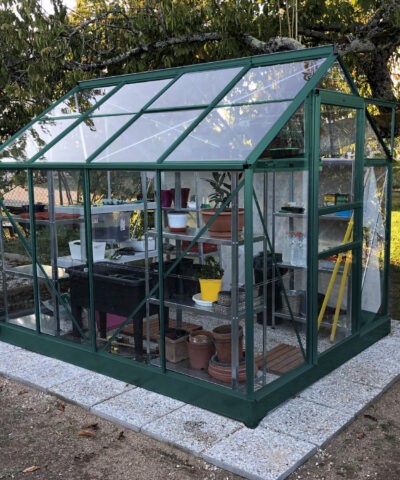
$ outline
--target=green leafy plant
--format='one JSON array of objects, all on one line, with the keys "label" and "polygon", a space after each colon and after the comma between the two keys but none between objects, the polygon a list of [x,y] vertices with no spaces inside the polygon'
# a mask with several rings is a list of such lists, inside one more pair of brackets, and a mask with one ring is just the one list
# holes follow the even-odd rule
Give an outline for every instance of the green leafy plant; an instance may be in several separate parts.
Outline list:
[{"label": "green leafy plant", "polygon": [[224,271],[219,261],[217,261],[214,257],[210,256],[206,257],[205,261],[197,275],[198,278],[205,279],[220,279],[223,277]]},{"label": "green leafy plant", "polygon": [[[212,172],[212,178],[203,180],[207,181],[214,190],[209,196],[209,200],[214,203],[214,208],[219,208],[228,198],[232,192],[232,177],[230,172]],[[242,176],[242,172],[238,176],[238,180],[240,180]],[[232,202],[228,202],[226,206],[229,207]]]}]

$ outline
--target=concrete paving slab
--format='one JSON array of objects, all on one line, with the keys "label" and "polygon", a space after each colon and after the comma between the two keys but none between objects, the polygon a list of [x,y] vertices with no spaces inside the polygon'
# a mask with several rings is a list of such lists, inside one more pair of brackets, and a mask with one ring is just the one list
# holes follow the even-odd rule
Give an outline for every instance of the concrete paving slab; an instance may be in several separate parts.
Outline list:
[{"label": "concrete paving slab", "polygon": [[9,376],[24,383],[46,391],[55,386],[88,373],[87,370],[52,358],[43,357],[40,361],[27,365],[26,368],[15,371]]},{"label": "concrete paving slab", "polygon": [[142,432],[147,434],[161,441],[167,442],[178,446],[187,451],[197,456],[203,451],[237,430],[244,428],[242,423],[232,420],[210,412],[190,405],[186,405],[157,420],[146,425],[142,428]]},{"label": "concrete paving slab", "polygon": [[85,371],[88,372],[78,378],[72,379],[48,389],[48,391],[62,398],[85,408],[89,408],[98,403],[120,394],[135,387],[126,383],[106,376],[101,374]]},{"label": "concrete paving slab", "polygon": [[108,420],[120,423],[128,428],[138,431],[145,425],[158,419],[185,405],[183,402],[152,392],[139,388],[134,388],[110,399],[97,404],[90,410],[95,414]]},{"label": "concrete paving slab", "polygon": [[340,412],[330,407],[314,403],[299,397],[297,397],[285,403],[268,414],[261,422],[259,427],[267,428],[274,431],[289,435],[296,438],[313,444],[319,447],[328,441],[336,432],[347,424],[352,419],[353,415],[345,411]]},{"label": "concrete paving slab", "polygon": [[287,476],[316,451],[315,445],[299,440],[287,435],[273,431],[267,428],[258,427],[254,430],[243,428],[235,432],[202,453],[201,457],[213,464],[252,480],[279,480]]},{"label": "concrete paving slab", "polygon": [[21,348],[7,343],[3,342],[0,341],[0,355],[5,355],[17,350],[21,350]]},{"label": "concrete paving slab", "polygon": [[301,392],[300,397],[309,401],[328,406],[339,411],[344,411],[354,415],[363,408],[374,398],[379,395],[381,389],[348,380],[338,373],[333,372]]},{"label": "concrete paving slab", "polygon": [[369,349],[350,360],[336,370],[334,374],[343,376],[343,378],[359,383],[382,389],[391,384],[400,374],[400,363],[380,350],[377,351]]},{"label": "concrete paving slab", "polygon": [[13,349],[8,352],[8,354],[0,356],[0,373],[1,373],[7,376],[18,372],[23,371],[35,364],[41,364],[46,358],[45,356],[29,351],[22,349]]}]

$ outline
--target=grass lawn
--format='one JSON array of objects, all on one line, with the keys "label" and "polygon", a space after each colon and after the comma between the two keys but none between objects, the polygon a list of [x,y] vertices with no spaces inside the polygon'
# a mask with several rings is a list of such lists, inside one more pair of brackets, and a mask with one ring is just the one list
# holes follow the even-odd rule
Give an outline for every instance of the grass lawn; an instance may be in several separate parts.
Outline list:
[{"label": "grass lawn", "polygon": [[391,241],[390,271],[389,292],[389,312],[392,318],[400,320],[400,294],[399,296],[400,288],[400,189],[394,189],[392,193]]}]

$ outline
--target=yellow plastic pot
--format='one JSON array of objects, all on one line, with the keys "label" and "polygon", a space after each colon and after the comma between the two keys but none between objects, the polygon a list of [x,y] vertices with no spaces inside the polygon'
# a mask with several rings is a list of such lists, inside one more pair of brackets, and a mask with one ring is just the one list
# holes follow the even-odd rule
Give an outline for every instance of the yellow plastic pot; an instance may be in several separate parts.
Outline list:
[{"label": "yellow plastic pot", "polygon": [[214,302],[218,300],[218,294],[222,288],[222,279],[199,279],[200,285],[201,295],[201,300],[206,301]]}]

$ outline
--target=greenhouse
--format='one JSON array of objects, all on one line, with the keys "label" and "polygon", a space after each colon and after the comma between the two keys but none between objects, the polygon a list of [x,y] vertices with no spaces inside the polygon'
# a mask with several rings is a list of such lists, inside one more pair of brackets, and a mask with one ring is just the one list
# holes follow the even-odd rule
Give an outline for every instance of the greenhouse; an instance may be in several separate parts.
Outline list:
[{"label": "greenhouse", "polygon": [[83,81],[0,147],[1,270],[0,339],[158,392],[244,422],[252,428],[272,409],[390,332],[388,289],[391,173],[395,104],[361,97],[340,55],[329,46]]}]

